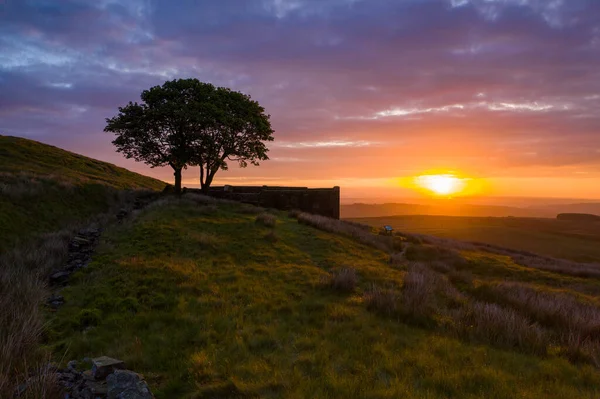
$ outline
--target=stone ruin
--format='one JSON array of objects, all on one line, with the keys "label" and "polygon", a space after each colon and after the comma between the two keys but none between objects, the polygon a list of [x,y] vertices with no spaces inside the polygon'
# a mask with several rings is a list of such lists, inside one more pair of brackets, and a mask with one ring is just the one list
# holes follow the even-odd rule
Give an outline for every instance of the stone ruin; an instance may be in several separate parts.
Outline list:
[{"label": "stone ruin", "polygon": [[[243,202],[267,208],[272,208],[284,210],[298,210],[309,213],[316,214],[336,219],[340,219],[340,187],[326,188],[291,187],[275,186],[236,186],[226,185],[224,186],[214,186],[209,189],[208,195],[213,197]],[[201,190],[185,188],[184,191],[201,193]]]}]

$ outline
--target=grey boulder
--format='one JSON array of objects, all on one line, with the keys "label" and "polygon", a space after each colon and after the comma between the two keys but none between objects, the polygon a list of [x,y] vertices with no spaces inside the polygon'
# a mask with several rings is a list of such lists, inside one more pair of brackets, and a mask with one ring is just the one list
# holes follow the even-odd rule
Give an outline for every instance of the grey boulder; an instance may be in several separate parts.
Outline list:
[{"label": "grey boulder", "polygon": [[138,374],[128,370],[116,370],[106,378],[107,384],[108,392],[107,399],[153,399],[154,397],[145,381]]}]

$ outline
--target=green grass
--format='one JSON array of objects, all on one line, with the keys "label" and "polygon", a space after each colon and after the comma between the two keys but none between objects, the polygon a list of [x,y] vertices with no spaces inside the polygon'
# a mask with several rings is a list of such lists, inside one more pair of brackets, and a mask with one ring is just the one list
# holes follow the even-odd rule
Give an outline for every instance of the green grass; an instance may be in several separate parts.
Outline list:
[{"label": "green grass", "polygon": [[140,189],[151,190],[161,190],[165,184],[161,181],[132,172],[122,168],[27,139],[0,135],[0,252],[13,246],[20,241],[28,241],[34,236],[43,233],[58,230],[72,223],[106,211],[112,204],[117,202],[124,191]]},{"label": "green grass", "polygon": [[[105,355],[123,359],[129,367],[145,375],[157,398],[228,398],[239,397],[306,398],[593,398],[600,394],[600,373],[590,365],[575,365],[557,355],[537,356],[468,341],[437,327],[420,328],[398,316],[388,316],[367,310],[362,294],[374,284],[395,289],[402,287],[407,268],[388,264],[389,255],[340,235],[321,232],[278,213],[274,229],[255,222],[256,215],[244,213],[235,205],[202,206],[185,199],[156,205],[142,212],[137,219],[107,230],[90,267],[76,275],[72,285],[62,291],[67,303],[50,318],[46,341],[58,360]],[[548,281],[557,286],[583,283],[595,288],[599,281],[572,278],[533,269],[529,278],[509,258],[490,254],[466,253],[462,271],[471,273],[476,284],[512,279],[545,286]],[[353,267],[358,276],[358,286],[352,293],[335,290],[322,283],[330,271]],[[277,240],[270,239],[274,230]]]},{"label": "green grass", "polygon": [[410,216],[369,217],[348,219],[380,228],[384,225],[391,225],[398,231],[430,235],[467,241],[473,241],[496,245],[519,250],[529,251],[543,255],[583,262],[600,262],[600,223],[571,221],[563,221],[552,219],[478,217],[431,216]]}]

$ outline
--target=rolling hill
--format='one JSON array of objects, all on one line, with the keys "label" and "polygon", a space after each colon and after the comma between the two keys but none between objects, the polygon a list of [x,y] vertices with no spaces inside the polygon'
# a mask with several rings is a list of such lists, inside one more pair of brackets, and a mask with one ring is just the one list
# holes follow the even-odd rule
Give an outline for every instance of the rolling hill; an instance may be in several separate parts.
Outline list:
[{"label": "rolling hill", "polygon": [[161,190],[166,186],[164,182],[132,172],[114,165],[89,158],[48,145],[27,139],[8,136],[0,136],[0,253],[19,241],[23,241],[41,233],[58,230],[83,219],[108,210],[126,191],[137,190]]},{"label": "rolling hill", "polygon": [[583,262],[600,262],[600,222],[564,220],[544,218],[490,217],[466,217],[431,215],[401,215],[395,216],[364,218],[352,218],[348,220],[370,225],[374,227],[380,228],[384,225],[390,225],[397,230],[417,234],[423,234],[466,241],[480,242],[520,250],[533,252],[548,256]]},{"label": "rolling hill", "polygon": [[[558,213],[581,213],[600,214],[600,204],[592,202],[567,204],[534,205],[524,206],[507,206],[483,204],[472,204],[458,200],[439,200],[428,203],[346,203],[341,205],[341,217],[346,218],[382,217],[402,215],[428,215],[474,217],[517,217],[540,218],[555,218]],[[493,199],[497,202],[503,199]],[[544,201],[542,198],[537,201]]]},{"label": "rolling hill", "polygon": [[[584,336],[600,313],[600,268],[558,263],[538,264],[532,260],[442,241],[427,242],[410,234],[393,237],[398,253],[389,260],[388,237],[375,235],[366,227],[306,214],[291,215],[240,205],[187,193],[182,199],[166,198],[154,203],[129,222],[106,230],[91,266],[77,274],[70,286],[62,291],[67,304],[50,318],[47,344],[58,357],[79,358],[103,354],[125,360],[129,366],[145,375],[157,398],[496,398],[532,397],[561,398],[595,397],[600,391],[600,375],[595,367],[599,343]],[[570,334],[580,334],[581,347],[566,338]],[[585,312],[590,318],[576,319]]]},{"label": "rolling hill", "polygon": [[476,205],[457,202],[439,202],[434,204],[391,203],[379,204],[370,204],[358,203],[342,205],[340,211],[341,217],[346,219],[373,217],[383,217],[401,215],[429,215],[452,216],[489,217],[505,217],[509,216],[518,217],[555,217],[556,213],[550,208],[539,209],[492,205]]}]

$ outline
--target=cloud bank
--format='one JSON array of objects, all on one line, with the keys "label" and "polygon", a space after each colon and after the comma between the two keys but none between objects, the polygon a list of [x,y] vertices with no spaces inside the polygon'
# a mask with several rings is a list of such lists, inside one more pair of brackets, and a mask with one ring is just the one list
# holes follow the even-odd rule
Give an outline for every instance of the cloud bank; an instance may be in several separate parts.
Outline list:
[{"label": "cloud bank", "polygon": [[[600,2],[593,0],[233,0],[212,1],[118,0],[86,1],[82,0],[40,1],[3,0],[0,4],[0,133],[37,139],[170,180],[170,171],[151,170],[125,161],[112,149],[110,135],[102,132],[105,118],[115,114],[118,106],[139,98],[141,90],[177,77],[194,77],[251,94],[270,112],[276,133],[270,160],[259,168],[240,170],[233,167],[222,179],[318,180],[363,181],[414,174],[433,168],[447,168],[492,178],[563,178],[592,179],[600,177]],[[188,181],[195,179],[191,170]]]}]

